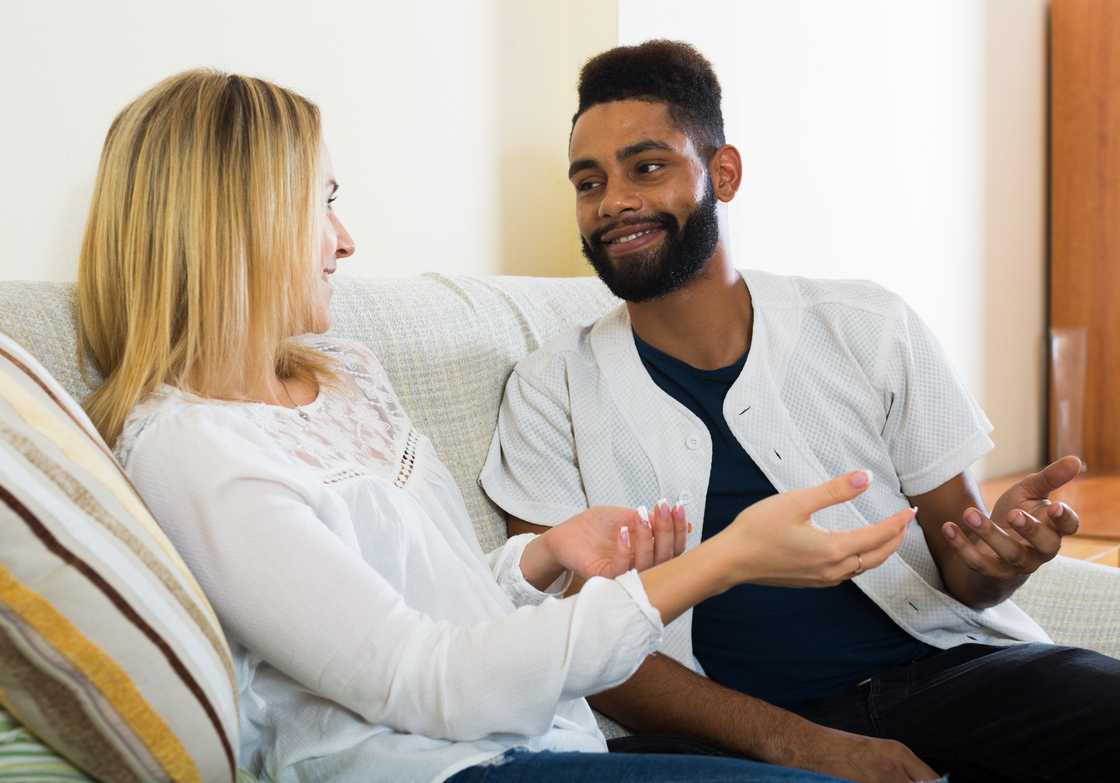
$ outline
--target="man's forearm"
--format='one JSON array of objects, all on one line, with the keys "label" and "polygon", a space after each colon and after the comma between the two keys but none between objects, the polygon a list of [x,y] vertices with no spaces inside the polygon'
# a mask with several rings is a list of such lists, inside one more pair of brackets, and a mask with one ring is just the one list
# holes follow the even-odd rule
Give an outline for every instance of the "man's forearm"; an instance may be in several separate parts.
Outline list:
[{"label": "man's forearm", "polygon": [[957,523],[965,534],[972,537],[962,519],[968,508],[975,507],[987,513],[977,485],[967,470],[930,492],[909,497],[909,502],[918,508],[918,520],[923,530],[925,539],[942,578],[945,588],[955,599],[972,608],[981,609],[996,605],[1007,599],[1025,582],[1025,578],[1011,580],[991,578],[971,569],[947,541],[942,528],[946,521]]},{"label": "man's forearm", "polygon": [[689,737],[752,758],[776,764],[795,765],[798,757],[809,748],[808,734],[820,728],[797,715],[716,683],[690,670],[668,656],[653,654],[625,684],[591,697],[590,701],[595,708],[633,731]]}]

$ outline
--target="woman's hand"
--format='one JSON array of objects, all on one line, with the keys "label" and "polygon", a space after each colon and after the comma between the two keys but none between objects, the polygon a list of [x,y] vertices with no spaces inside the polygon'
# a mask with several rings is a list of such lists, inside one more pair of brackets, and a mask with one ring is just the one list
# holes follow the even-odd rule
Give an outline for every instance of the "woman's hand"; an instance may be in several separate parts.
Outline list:
[{"label": "woman's hand", "polygon": [[872,525],[850,531],[829,532],[812,523],[812,513],[852,499],[867,490],[871,475],[864,471],[842,475],[816,487],[778,494],[746,508],[727,528],[685,554],[644,573],[641,577],[651,604],[658,610],[667,624],[695,604],[742,583],[792,587],[831,587],[884,562],[899,546],[917,510],[908,508]]},{"label": "woman's hand", "polygon": [[833,532],[822,529],[813,522],[812,514],[834,505],[849,501],[863,493],[870,484],[870,473],[857,471],[833,479],[815,487],[774,495],[748,507],[716,538],[727,537],[723,545],[736,550],[735,565],[730,576],[734,583],[749,582],[755,584],[791,587],[825,587],[834,586],[882,563],[899,548],[908,525],[915,517],[916,509],[905,509],[877,523],[851,531]]},{"label": "woman's hand", "polygon": [[812,514],[828,507],[851,500],[864,492],[870,484],[870,473],[857,470],[814,487],[775,495],[747,507],[716,539],[727,536],[722,545],[735,552],[730,577],[733,583],[749,582],[755,584],[791,587],[830,587],[879,565],[899,548],[908,525],[915,517],[916,509],[904,509],[877,523],[851,531],[833,532],[822,529],[812,521]]},{"label": "woman's hand", "polygon": [[684,551],[689,525],[680,506],[672,507],[663,499],[652,510],[602,506],[592,507],[543,533],[526,549],[520,566],[526,579],[539,588],[549,585],[565,571],[572,571],[580,580],[597,576],[613,578],[631,569],[643,570],[672,558]]}]

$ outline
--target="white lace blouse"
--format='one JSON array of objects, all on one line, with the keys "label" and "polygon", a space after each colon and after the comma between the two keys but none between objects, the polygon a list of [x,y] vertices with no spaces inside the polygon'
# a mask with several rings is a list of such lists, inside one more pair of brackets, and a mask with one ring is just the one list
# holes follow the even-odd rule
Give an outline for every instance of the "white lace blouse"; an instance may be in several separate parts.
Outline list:
[{"label": "white lace blouse", "polygon": [[527,584],[518,563],[530,536],[518,536],[487,556],[480,549],[458,488],[426,438],[415,432],[374,355],[357,343],[319,340],[315,345],[338,359],[343,384],[323,387],[314,402],[299,408],[208,400],[165,386],[134,409],[117,444],[118,456],[151,509],[204,588],[220,617],[237,659],[242,731],[240,764],[276,780],[438,781],[517,745],[537,750],[603,751],[606,746],[584,697],[622,682],[660,642],[663,626],[633,571],[615,580],[593,579],[577,597],[560,600]]}]

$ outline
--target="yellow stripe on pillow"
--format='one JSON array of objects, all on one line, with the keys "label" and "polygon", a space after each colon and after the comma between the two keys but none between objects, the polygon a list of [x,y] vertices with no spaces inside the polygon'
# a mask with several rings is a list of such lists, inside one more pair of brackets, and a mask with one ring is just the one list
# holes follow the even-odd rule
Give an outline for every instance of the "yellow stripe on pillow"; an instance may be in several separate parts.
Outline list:
[{"label": "yellow stripe on pillow", "polygon": [[8,569],[0,564],[0,601],[38,633],[93,685],[126,722],[171,780],[201,783],[201,776],[192,758],[167,725],[146,701],[126,672],[41,596],[18,581]]}]

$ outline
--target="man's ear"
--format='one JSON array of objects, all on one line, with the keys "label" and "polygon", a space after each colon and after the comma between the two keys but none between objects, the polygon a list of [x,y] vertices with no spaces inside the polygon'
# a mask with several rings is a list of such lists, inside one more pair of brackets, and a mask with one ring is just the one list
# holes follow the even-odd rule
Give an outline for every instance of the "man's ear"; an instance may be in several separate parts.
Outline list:
[{"label": "man's ear", "polygon": [[731,145],[724,145],[715,151],[709,162],[709,171],[717,198],[722,202],[730,202],[734,197],[741,183],[742,173],[742,162],[738,149]]}]

